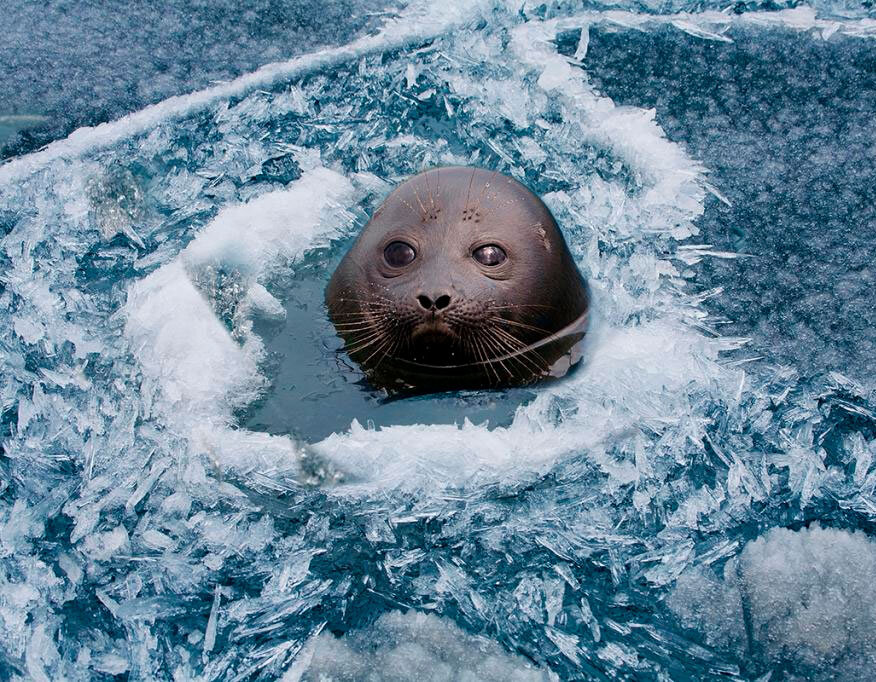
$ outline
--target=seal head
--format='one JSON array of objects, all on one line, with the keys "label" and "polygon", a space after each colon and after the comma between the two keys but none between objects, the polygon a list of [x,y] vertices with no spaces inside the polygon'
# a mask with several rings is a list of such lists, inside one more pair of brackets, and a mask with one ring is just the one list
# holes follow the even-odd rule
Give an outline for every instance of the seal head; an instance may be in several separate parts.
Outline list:
[{"label": "seal head", "polygon": [[537,196],[512,177],[478,168],[446,167],[426,171],[400,184],[378,208],[329,281],[326,298],[329,315],[351,358],[360,365],[373,384],[390,389],[440,390],[524,384],[552,374],[563,374],[577,359],[572,353],[587,331],[588,289],[549,210]]}]

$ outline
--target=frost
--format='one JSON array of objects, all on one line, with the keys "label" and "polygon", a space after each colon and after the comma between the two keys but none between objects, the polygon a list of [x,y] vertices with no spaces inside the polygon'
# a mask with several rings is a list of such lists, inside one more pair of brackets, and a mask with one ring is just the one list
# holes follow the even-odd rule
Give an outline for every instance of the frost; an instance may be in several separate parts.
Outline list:
[{"label": "frost", "polygon": [[710,645],[726,649],[754,652],[769,665],[784,665],[807,679],[865,680],[869,677],[876,654],[871,635],[876,616],[873,609],[874,589],[871,578],[876,568],[876,543],[860,532],[853,533],[815,526],[795,532],[785,529],[774,529],[746,546],[737,560],[727,562],[720,578],[710,569],[696,569],[684,575],[670,594],[668,604],[686,626],[702,628]]},{"label": "frost", "polygon": [[452,623],[429,614],[392,612],[382,615],[366,632],[351,632],[340,638],[324,633],[318,636],[309,655],[311,664],[298,680],[372,680],[391,681],[413,680],[509,681],[518,682],[555,679],[521,657],[510,655],[488,639],[467,634]]},{"label": "frost", "polygon": [[[163,99],[231,79],[266,63],[311,51],[323,45],[341,44],[379,24],[382,17],[394,11],[396,5],[375,0],[344,0],[327,7],[311,0],[276,4],[258,11],[240,12],[235,2],[219,1],[204,7],[168,0],[154,6],[83,6],[72,16],[62,2],[50,2],[38,7],[26,4],[7,7],[7,45],[14,47],[0,83],[0,98],[5,104],[0,116],[0,155],[4,157],[38,148],[78,127],[113,119]],[[63,95],[53,84],[60,81],[69,84]]]},{"label": "frost", "polygon": [[[4,679],[73,679],[117,675],[133,679],[360,679],[368,675],[462,679],[668,679],[681,670],[694,679],[761,678],[774,670],[821,671],[818,655],[854,676],[871,653],[864,637],[867,597],[871,540],[842,530],[768,531],[823,520],[839,528],[872,528],[876,515],[876,409],[871,385],[851,371],[818,377],[751,359],[746,339],[723,335],[708,305],[729,296],[724,282],[698,279],[705,264],[751,262],[698,236],[699,224],[724,189],[690,153],[664,136],[655,110],[618,105],[593,85],[589,70],[600,26],[694,33],[702,40],[772,30],[783,40],[863,40],[871,29],[867,19],[824,19],[810,11],[646,15],[630,11],[576,11],[571,3],[485,3],[413,3],[375,33],[77,133],[0,168],[0,665]],[[289,430],[273,433],[247,428],[249,412],[279,386],[266,340],[280,325],[319,320],[319,311],[296,317],[299,292],[319,284],[347,241],[394,184],[427,166],[472,163],[520,176],[548,202],[593,290],[594,321],[581,367],[565,380],[520,393],[474,392],[409,399],[410,420],[368,422],[399,407],[357,386],[316,323],[311,340],[333,371],[314,377],[304,361],[295,370],[320,390],[287,406]],[[502,423],[433,418],[443,399],[471,415],[486,404],[509,408]],[[310,443],[299,428],[317,411],[332,435]],[[337,395],[366,397],[361,420],[338,406]]]}]

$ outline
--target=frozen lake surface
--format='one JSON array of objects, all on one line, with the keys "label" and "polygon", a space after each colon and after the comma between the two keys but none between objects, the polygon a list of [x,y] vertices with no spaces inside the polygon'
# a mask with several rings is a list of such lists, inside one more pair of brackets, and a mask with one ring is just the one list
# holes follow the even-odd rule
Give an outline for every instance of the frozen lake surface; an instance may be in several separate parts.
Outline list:
[{"label": "frozen lake surface", "polygon": [[[0,672],[4,679],[548,680],[553,679],[727,680],[870,679],[876,660],[876,466],[873,285],[876,236],[876,23],[865,6],[697,8],[688,15],[683,4],[606,6],[482,1],[412,4],[371,24],[350,9],[350,38],[314,37],[313,49],[187,96],[168,81],[145,99],[110,98],[113,123],[85,129],[0,166]],[[563,380],[525,390],[471,392],[390,400],[369,388],[342,354],[320,303],[325,279],[368,215],[397,181],[435,164],[475,164],[515,175],[545,198],[593,290],[595,318],[582,367]],[[256,36],[230,75],[255,68],[271,41]],[[102,119],[67,117],[68,126]]]},{"label": "frozen lake surface", "polygon": [[0,159],[31,151],[82,126],[106,122],[169,97],[235,78],[264,64],[311,51],[322,46],[347,43],[361,33],[374,29],[397,8],[397,3],[380,0],[251,0],[243,4],[229,0],[152,0],[147,3],[130,3],[117,0],[31,0],[4,3],[4,28],[0,50]]}]

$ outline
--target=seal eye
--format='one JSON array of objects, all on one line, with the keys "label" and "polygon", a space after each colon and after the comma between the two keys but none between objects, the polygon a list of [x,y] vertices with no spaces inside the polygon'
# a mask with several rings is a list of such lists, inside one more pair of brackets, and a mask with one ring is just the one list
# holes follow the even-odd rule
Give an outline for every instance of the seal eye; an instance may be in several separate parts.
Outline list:
[{"label": "seal eye", "polygon": [[413,247],[406,243],[401,241],[393,241],[384,248],[384,259],[390,266],[398,268],[403,267],[411,263],[416,258],[416,252]]},{"label": "seal eye", "polygon": [[483,265],[492,267],[500,265],[506,260],[507,256],[502,248],[493,244],[488,244],[475,249],[472,255],[477,261]]}]

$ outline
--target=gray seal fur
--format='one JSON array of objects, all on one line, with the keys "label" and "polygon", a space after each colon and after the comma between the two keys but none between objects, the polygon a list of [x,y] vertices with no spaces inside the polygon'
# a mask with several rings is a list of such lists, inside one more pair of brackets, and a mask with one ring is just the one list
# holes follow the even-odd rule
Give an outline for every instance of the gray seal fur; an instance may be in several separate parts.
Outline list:
[{"label": "gray seal fur", "polygon": [[575,364],[570,355],[586,333],[589,302],[588,287],[576,266],[554,218],[540,198],[515,179],[486,169],[442,166],[419,174],[400,184],[377,209],[332,276],[325,293],[329,315],[350,357],[358,363],[373,384],[390,389],[440,390],[526,384]]}]

